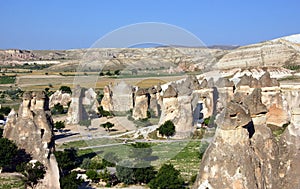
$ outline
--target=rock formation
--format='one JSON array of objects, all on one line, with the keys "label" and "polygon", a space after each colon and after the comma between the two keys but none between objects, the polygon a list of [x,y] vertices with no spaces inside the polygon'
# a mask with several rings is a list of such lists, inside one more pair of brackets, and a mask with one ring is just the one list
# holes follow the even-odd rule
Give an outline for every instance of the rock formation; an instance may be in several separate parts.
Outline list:
[{"label": "rock formation", "polygon": [[99,109],[97,109],[99,105],[97,99],[97,95],[92,88],[87,90],[78,86],[72,90],[72,97],[70,106],[68,110],[68,116],[66,120],[67,125],[68,124],[78,124],[80,121],[89,119],[90,116],[97,113]]},{"label": "rock formation", "polygon": [[67,93],[63,93],[61,90],[57,90],[56,92],[49,97],[49,104],[50,108],[54,106],[54,105],[59,103],[60,104],[64,106],[68,106],[68,103],[72,102],[71,101],[71,94]]},{"label": "rock formation", "polygon": [[135,119],[143,119],[147,118],[148,104],[149,98],[149,94],[147,90],[142,88],[139,88],[135,94],[135,101],[132,113],[132,117]]},{"label": "rock formation", "polygon": [[20,107],[18,114],[11,112],[7,123],[5,127],[4,134],[3,136],[7,138],[16,142],[17,146],[21,149],[25,149],[25,151],[31,155],[34,160],[37,160],[44,164],[46,168],[46,173],[44,178],[41,183],[37,184],[37,188],[45,189],[48,188],[59,189],[59,172],[56,160],[53,151],[55,147],[53,135],[53,123],[49,109],[49,102],[44,92],[24,92],[23,97],[23,101]]},{"label": "rock formation", "polygon": [[112,92],[110,88],[110,86],[105,86],[103,90],[103,97],[101,101],[101,105],[103,108],[103,110],[107,111],[111,111],[113,110],[112,97]]},{"label": "rock formation", "polygon": [[[300,129],[300,114],[299,107],[288,108],[285,104],[294,103],[290,95],[291,91],[280,91],[284,89],[278,86],[278,82],[271,78],[267,72],[257,81],[250,76],[243,76],[237,85],[232,99],[226,104],[218,115],[216,120],[217,128],[215,136],[212,142],[206,151],[204,155],[201,163],[198,177],[193,188],[207,189],[224,188],[259,189],[265,188],[274,189],[281,188],[285,189],[292,188],[300,188],[300,182],[297,176],[300,174],[298,167],[300,155],[299,151]],[[275,125],[284,130],[283,134],[279,137],[274,135],[269,124]],[[283,124],[289,123],[289,119],[291,123],[284,129]],[[285,98],[289,96],[289,103]],[[254,81],[256,85],[250,85]],[[263,88],[256,88],[259,86]]]}]

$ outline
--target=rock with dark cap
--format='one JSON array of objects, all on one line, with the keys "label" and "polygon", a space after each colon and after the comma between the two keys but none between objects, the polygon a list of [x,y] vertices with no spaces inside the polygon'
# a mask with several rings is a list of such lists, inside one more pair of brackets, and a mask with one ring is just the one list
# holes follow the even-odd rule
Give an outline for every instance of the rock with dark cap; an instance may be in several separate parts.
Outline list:
[{"label": "rock with dark cap", "polygon": [[216,87],[221,87],[219,88],[226,87],[233,87],[234,85],[233,81],[229,81],[229,79],[221,77],[216,81]]},{"label": "rock with dark cap", "polygon": [[177,97],[178,95],[178,94],[174,87],[170,85],[169,85],[167,89],[165,91],[163,95],[163,98],[168,98]]},{"label": "rock with dark cap", "polygon": [[256,115],[260,114],[267,113],[267,109],[265,105],[262,103],[261,96],[261,89],[259,88],[255,88],[252,93],[246,97],[243,103],[249,110],[251,115]]},{"label": "rock with dark cap", "polygon": [[22,98],[24,99],[22,100],[31,100],[32,98],[32,93],[28,91],[25,91],[23,94]]},{"label": "rock with dark cap", "polygon": [[220,129],[227,130],[233,130],[240,126],[244,126],[251,122],[251,119],[250,115],[247,110],[243,105],[233,102],[229,102],[225,108],[224,106],[224,108],[218,117],[216,121],[216,123]]},{"label": "rock with dark cap", "polygon": [[139,88],[136,93],[136,96],[142,96],[147,94],[148,92],[148,90],[143,88]]},{"label": "rock with dark cap", "polygon": [[261,82],[261,86],[264,87],[270,87],[279,86],[279,82],[274,78],[272,78],[271,79],[270,74],[267,70],[261,77],[259,80]]}]

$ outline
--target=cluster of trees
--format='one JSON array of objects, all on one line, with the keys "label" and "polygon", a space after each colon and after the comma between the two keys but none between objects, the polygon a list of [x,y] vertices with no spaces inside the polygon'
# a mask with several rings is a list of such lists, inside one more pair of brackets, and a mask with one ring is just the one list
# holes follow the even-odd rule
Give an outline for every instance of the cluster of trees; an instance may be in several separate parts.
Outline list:
[{"label": "cluster of trees", "polygon": [[120,70],[116,70],[112,72],[109,70],[105,72],[103,71],[102,70],[99,74],[99,76],[106,76],[104,75],[109,76],[115,76],[120,75],[121,71]]}]

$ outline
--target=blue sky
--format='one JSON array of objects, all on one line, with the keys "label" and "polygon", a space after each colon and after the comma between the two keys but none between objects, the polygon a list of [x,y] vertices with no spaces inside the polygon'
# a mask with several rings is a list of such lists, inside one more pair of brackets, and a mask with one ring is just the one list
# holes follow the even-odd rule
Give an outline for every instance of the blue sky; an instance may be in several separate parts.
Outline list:
[{"label": "blue sky", "polygon": [[53,0],[49,1],[43,0],[0,0],[0,49],[14,48],[25,49],[55,49],[88,48],[98,39],[104,35],[118,28],[131,24],[143,22],[163,22],[181,27],[193,33],[207,45],[245,45],[296,33],[300,33],[300,0],[294,0],[187,0],[148,0]]}]

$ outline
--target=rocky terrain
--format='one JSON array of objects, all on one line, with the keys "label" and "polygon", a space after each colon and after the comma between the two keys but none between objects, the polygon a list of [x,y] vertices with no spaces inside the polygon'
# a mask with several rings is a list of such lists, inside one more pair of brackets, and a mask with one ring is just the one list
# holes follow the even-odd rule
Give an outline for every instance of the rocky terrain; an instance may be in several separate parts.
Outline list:
[{"label": "rocky terrain", "polygon": [[3,136],[15,142],[20,149],[24,149],[26,152],[32,156],[33,160],[36,160],[42,163],[46,168],[46,173],[44,179],[37,184],[36,188],[44,189],[49,188],[58,189],[60,188],[59,179],[59,172],[57,163],[55,157],[53,153],[55,146],[53,134],[53,123],[49,109],[49,103],[46,95],[42,92],[25,92],[23,95],[23,101],[18,112],[13,111],[9,114],[7,123],[5,127]]},{"label": "rocky terrain", "polygon": [[[175,47],[140,48],[126,48],[118,49],[114,48],[92,49],[51,50],[0,50],[0,65],[6,66],[27,64],[52,64],[47,70],[58,71],[74,71],[78,69],[82,71],[98,71],[103,69],[107,70],[142,69],[169,69],[173,72],[190,71],[209,69],[225,69],[275,66],[276,67],[296,65],[300,64],[300,54],[299,35],[293,35],[255,44],[234,48],[223,48],[220,46],[215,46],[211,48],[197,48]],[[79,63],[82,66],[78,67]]]}]

